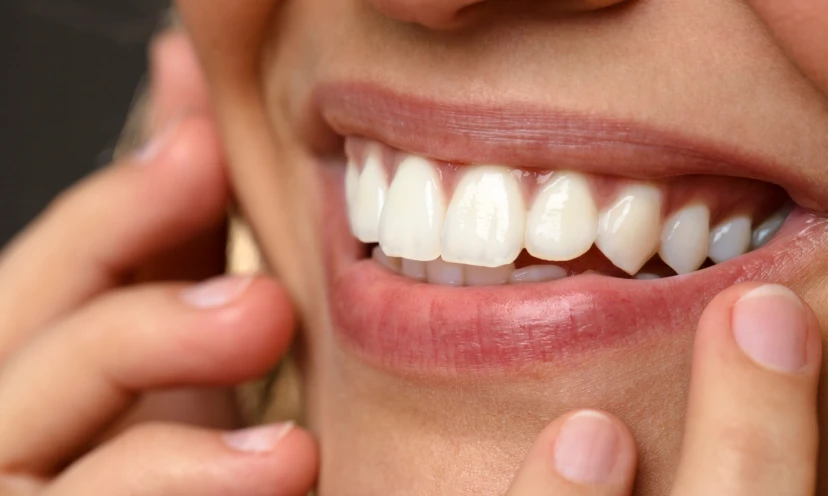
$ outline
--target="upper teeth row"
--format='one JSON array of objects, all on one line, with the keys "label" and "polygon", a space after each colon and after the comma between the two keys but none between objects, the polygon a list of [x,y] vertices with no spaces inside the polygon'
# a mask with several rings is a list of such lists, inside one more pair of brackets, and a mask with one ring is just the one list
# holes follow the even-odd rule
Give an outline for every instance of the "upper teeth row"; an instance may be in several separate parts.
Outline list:
[{"label": "upper teeth row", "polygon": [[432,161],[410,154],[401,161],[391,183],[378,146],[366,150],[361,173],[354,160],[349,161],[346,176],[346,192],[350,222],[355,236],[365,243],[379,243],[387,256],[419,261],[431,261],[440,258],[447,262],[497,268],[513,263],[524,248],[535,258],[551,261],[569,261],[584,255],[594,244],[615,265],[631,275],[637,273],[656,252],[664,262],[680,274],[696,271],[707,258],[719,263],[743,254],[751,248],[752,218],[746,214],[734,215],[710,229],[710,208],[702,202],[689,204],[672,213],[666,220],[662,220],[663,196],[660,187],[647,183],[631,183],[623,188],[611,204],[599,211],[586,176],[573,172],[555,172],[540,188],[528,209],[521,186],[513,170],[500,166],[466,166],[449,202],[437,166]]}]

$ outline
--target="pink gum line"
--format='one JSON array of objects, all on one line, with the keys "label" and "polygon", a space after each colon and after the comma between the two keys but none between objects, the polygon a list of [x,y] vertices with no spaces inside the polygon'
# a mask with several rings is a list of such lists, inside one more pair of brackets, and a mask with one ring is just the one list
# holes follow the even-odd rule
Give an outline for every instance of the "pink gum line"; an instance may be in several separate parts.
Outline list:
[{"label": "pink gum line", "polygon": [[[693,175],[666,177],[662,180],[644,182],[619,176],[583,174],[587,178],[599,211],[608,208],[616,199],[625,186],[637,184],[648,184],[658,187],[662,192],[664,200],[662,215],[665,219],[678,209],[693,203],[705,203],[711,211],[711,226],[737,215],[749,215],[756,225],[782,207],[789,197],[780,186],[756,180],[736,177],[704,175]],[[346,156],[362,170],[368,150],[375,149],[380,153],[390,181],[394,178],[398,165],[409,155],[384,144],[357,137],[348,137],[346,141]],[[527,208],[531,205],[537,195],[556,173],[550,169],[525,168],[506,166],[515,172],[515,176],[524,192]],[[465,171],[468,164],[451,163],[432,160],[442,180],[443,189],[449,199]]]}]

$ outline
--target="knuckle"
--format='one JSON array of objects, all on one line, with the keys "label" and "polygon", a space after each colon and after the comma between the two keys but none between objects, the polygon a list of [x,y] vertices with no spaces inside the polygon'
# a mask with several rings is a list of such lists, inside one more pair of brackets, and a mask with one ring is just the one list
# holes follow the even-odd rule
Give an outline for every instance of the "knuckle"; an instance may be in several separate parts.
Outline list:
[{"label": "knuckle", "polygon": [[718,465],[720,472],[738,481],[758,481],[766,478],[769,474],[778,473],[780,469],[787,465],[788,461],[784,455],[785,451],[780,441],[767,426],[758,426],[750,424],[732,425],[721,430],[718,447]]}]

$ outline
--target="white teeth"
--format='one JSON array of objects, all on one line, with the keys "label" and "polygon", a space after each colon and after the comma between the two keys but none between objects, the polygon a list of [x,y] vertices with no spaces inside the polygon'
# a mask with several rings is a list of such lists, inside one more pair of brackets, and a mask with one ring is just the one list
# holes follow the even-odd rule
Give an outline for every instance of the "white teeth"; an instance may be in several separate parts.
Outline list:
[{"label": "white teeth", "polygon": [[436,259],[426,264],[427,281],[433,284],[437,284],[455,286],[463,286],[465,282],[464,266],[446,262],[441,259]]},{"label": "white teeth", "polygon": [[666,222],[662,234],[662,241],[659,253],[662,260],[679,274],[685,274],[695,271],[701,267],[707,257],[710,234],[709,223],[710,214],[709,209],[706,205],[690,205],[682,208],[670,216]]},{"label": "white teeth", "polygon": [[372,254],[372,258],[378,262],[387,269],[393,272],[397,273],[401,273],[402,263],[402,259],[389,257],[382,251],[382,249],[378,246],[374,248]]},{"label": "white teeth", "polygon": [[715,263],[722,263],[742,255],[749,251],[751,242],[751,227],[752,221],[750,217],[744,216],[738,216],[732,218],[712,229],[710,235],[708,253],[709,258]]},{"label": "white teeth", "polygon": [[465,267],[465,282],[467,286],[485,286],[502,285],[507,283],[511,275],[515,270],[514,264],[510,264],[504,266],[491,268],[489,267],[471,266],[471,265]]},{"label": "white teeth", "polygon": [[598,214],[587,179],[582,175],[569,172],[553,176],[552,181],[541,190],[528,215],[526,223],[526,247],[528,252],[536,258],[552,261],[566,261],[575,259],[588,251],[596,240],[598,229]]},{"label": "white teeth", "polygon": [[779,231],[791,212],[791,206],[786,206],[775,213],[761,224],[753,231],[752,236],[751,248],[756,249],[760,248],[767,244]]},{"label": "white teeth", "polygon": [[659,246],[662,196],[658,188],[641,184],[627,187],[612,206],[600,215],[598,235],[596,245],[613,264],[630,274],[635,274],[655,253]]},{"label": "white teeth", "polygon": [[380,220],[379,241],[384,251],[387,255],[423,261],[430,261],[439,258],[441,250],[441,239],[446,210],[446,203],[442,188],[442,181],[434,165],[427,160],[416,156],[410,156],[401,162],[391,185]]},{"label": "white teeth", "polygon": [[349,159],[347,165],[345,178],[346,196],[347,207],[349,212],[353,207],[353,205],[358,193],[360,175],[356,163],[352,160]]},{"label": "white teeth", "polygon": [[425,262],[406,259],[402,259],[401,273],[407,277],[425,282],[427,275],[427,268]]},{"label": "white teeth", "polygon": [[442,256],[445,261],[485,267],[500,267],[511,263],[516,259],[523,247],[525,233],[526,215],[522,192],[516,179],[507,168],[494,166],[472,167],[464,176],[457,187],[447,213],[442,235]]},{"label": "white teeth", "polygon": [[509,278],[509,284],[547,282],[562,279],[568,276],[567,272],[564,268],[553,265],[538,265],[527,267],[513,271]]},{"label": "white teeth", "polygon": [[364,243],[374,243],[379,241],[379,221],[386,199],[388,184],[386,172],[381,160],[379,148],[374,147],[367,152],[365,165],[360,177],[350,213],[350,218],[353,231],[357,238]]}]

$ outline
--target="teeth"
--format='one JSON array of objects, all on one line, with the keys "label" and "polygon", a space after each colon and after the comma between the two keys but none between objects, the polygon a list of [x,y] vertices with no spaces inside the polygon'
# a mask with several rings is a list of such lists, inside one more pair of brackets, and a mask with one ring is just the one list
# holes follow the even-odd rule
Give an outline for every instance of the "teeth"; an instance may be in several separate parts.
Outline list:
[{"label": "teeth", "polygon": [[352,208],[356,197],[357,197],[359,184],[360,176],[356,163],[352,160],[349,160],[347,164],[345,179],[346,195],[346,200],[349,213]]},{"label": "teeth", "polygon": [[596,240],[598,228],[598,214],[586,177],[575,173],[563,173],[552,177],[553,181],[542,189],[528,215],[526,223],[526,247],[528,252],[536,258],[552,261],[566,261],[575,259],[587,252]]},{"label": "teeth", "polygon": [[666,221],[662,236],[662,242],[659,254],[662,260],[679,274],[685,274],[695,271],[701,267],[707,257],[710,234],[709,223],[710,213],[707,205],[694,205],[684,207],[676,212]]},{"label": "teeth", "polygon": [[538,265],[536,266],[531,266],[516,270],[511,273],[509,279],[509,284],[548,282],[565,278],[569,275],[564,268],[553,265]]},{"label": "teeth", "polygon": [[613,205],[600,215],[596,245],[609,260],[615,265],[631,275],[637,273],[655,253],[659,246],[662,196],[656,187],[648,185],[628,186]]},{"label": "teeth", "polygon": [[751,227],[752,221],[750,217],[744,216],[738,216],[728,220],[714,228],[711,232],[709,241],[708,256],[715,263],[722,263],[737,257],[748,252],[750,248],[751,240]]},{"label": "teeth", "polygon": [[427,271],[426,262],[410,260],[408,259],[402,259],[401,273],[407,277],[421,281],[425,281],[427,277]]},{"label": "teeth", "polygon": [[657,275],[658,274],[646,273],[637,273],[634,278],[637,280],[656,280],[661,279],[661,276]]},{"label": "teeth", "polygon": [[753,231],[752,236],[751,249],[757,249],[762,247],[768,243],[778,232],[791,212],[791,207],[786,205],[761,224]]},{"label": "teeth", "polygon": [[426,278],[429,283],[454,286],[463,286],[465,282],[464,266],[446,262],[441,259],[436,259],[426,264]]},{"label": "teeth", "polygon": [[388,185],[387,175],[381,161],[380,152],[377,147],[373,147],[368,151],[365,166],[360,177],[350,212],[350,218],[353,231],[357,238],[364,243],[374,243],[379,241],[379,226],[380,216],[386,200]]},{"label": "teeth", "polygon": [[503,285],[507,283],[511,275],[515,270],[514,264],[510,264],[504,266],[491,268],[469,265],[465,267],[465,281],[467,286],[484,286]]},{"label": "teeth", "polygon": [[512,263],[522,250],[525,233],[526,215],[522,192],[512,173],[506,168],[494,166],[472,167],[462,179],[457,187],[447,213],[442,236],[442,255],[445,261],[485,267],[500,267]]},{"label": "teeth", "polygon": [[379,241],[384,251],[387,255],[423,261],[431,261],[440,257],[443,225],[446,214],[446,204],[442,188],[442,181],[435,167],[427,160],[414,156],[410,156],[401,162],[390,188],[380,220]]},{"label": "teeth", "polygon": [[392,258],[387,256],[382,250],[379,246],[374,248],[372,254],[372,258],[378,262],[387,269],[391,271],[396,273],[400,273],[402,268],[402,260],[399,258]]}]

